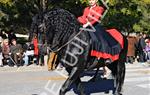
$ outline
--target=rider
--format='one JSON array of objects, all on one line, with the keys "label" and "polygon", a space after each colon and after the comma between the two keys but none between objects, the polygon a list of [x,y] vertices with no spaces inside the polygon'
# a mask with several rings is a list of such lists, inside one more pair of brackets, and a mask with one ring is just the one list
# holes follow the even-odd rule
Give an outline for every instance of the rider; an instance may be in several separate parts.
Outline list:
[{"label": "rider", "polygon": [[[113,61],[117,60],[119,58],[119,54],[121,50],[122,47],[121,46],[118,41],[113,37],[115,36],[113,36],[108,32],[113,32],[113,34],[116,30],[115,29],[109,30],[107,31],[103,29],[101,25],[100,25],[98,21],[99,21],[99,20],[103,14],[103,12],[106,10],[101,6],[99,6],[97,2],[99,1],[97,0],[89,0],[89,5],[91,6],[86,7],[84,11],[82,16],[78,17],[78,21],[82,24],[84,28],[89,28],[89,25],[95,26],[93,27],[97,30],[95,32],[93,31],[94,32],[89,32],[90,35],[92,39],[92,47],[91,56],[94,56],[98,58],[98,59],[101,58],[105,59],[105,63],[109,63],[108,64],[112,62]],[[117,36],[119,35],[114,35]]]}]

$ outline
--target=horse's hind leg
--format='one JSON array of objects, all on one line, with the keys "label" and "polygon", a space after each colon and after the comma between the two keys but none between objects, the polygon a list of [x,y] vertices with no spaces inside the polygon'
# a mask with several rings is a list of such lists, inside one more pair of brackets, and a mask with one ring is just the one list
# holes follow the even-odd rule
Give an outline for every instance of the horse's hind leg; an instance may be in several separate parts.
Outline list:
[{"label": "horse's hind leg", "polygon": [[122,95],[122,88],[124,83],[125,73],[125,64],[123,63],[118,63],[117,70],[117,74],[115,78],[115,81],[116,89],[114,94],[117,95]]},{"label": "horse's hind leg", "polygon": [[124,36],[124,48],[121,52],[119,56],[119,60],[118,61],[115,65],[115,66],[117,69],[115,73],[115,78],[116,82],[115,80],[116,88],[115,93],[113,94],[118,95],[122,95],[122,88],[124,83],[125,75],[125,71],[126,67],[125,69],[125,64],[127,53],[128,43],[126,38]]},{"label": "horse's hind leg", "polygon": [[81,81],[80,77],[79,76],[75,82],[75,83],[77,87],[78,92],[79,90],[79,95],[85,95],[84,90],[84,88]]},{"label": "horse's hind leg", "polygon": [[82,70],[80,68],[74,67],[71,71],[71,73],[70,73],[68,78],[65,82],[60,90],[60,91],[59,95],[65,95],[65,94],[70,86],[75,82],[76,82],[79,77],[80,74]]}]

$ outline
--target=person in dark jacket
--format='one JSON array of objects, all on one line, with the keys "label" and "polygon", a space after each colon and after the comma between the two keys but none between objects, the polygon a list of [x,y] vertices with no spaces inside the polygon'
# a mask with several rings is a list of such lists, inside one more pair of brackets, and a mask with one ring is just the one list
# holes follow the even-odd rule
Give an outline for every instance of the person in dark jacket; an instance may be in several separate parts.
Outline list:
[{"label": "person in dark jacket", "polygon": [[18,45],[15,39],[12,39],[12,45],[10,46],[10,50],[12,58],[17,66],[18,67],[22,65],[23,65],[23,58],[22,60],[23,51],[22,47],[19,43]]},{"label": "person in dark jacket", "polygon": [[44,60],[44,56],[47,55],[47,50],[46,37],[44,35],[41,40],[41,42],[39,46],[39,53],[40,65],[43,66],[44,66],[44,62],[45,64]]},{"label": "person in dark jacket", "polygon": [[13,39],[17,40],[17,38],[13,30],[10,30],[8,34],[8,36],[9,44],[13,44],[11,43]]},{"label": "person in dark jacket", "polygon": [[0,33],[0,35],[2,38],[3,39],[7,39],[7,36],[4,30],[3,29]]},{"label": "person in dark jacket", "polygon": [[146,46],[145,39],[146,38],[146,34],[141,34],[139,39],[138,43],[139,57],[139,62],[141,62],[142,63],[146,61],[145,59],[145,55],[144,50]]}]

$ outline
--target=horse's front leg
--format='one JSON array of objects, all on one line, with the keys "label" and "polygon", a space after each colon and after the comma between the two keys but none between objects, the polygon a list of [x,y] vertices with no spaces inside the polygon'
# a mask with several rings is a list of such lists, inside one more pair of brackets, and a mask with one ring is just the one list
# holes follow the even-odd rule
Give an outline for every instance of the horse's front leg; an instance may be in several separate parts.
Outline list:
[{"label": "horse's front leg", "polygon": [[73,67],[70,73],[68,78],[62,86],[62,89],[61,87],[59,95],[65,95],[65,94],[68,90],[68,89],[76,80],[77,82],[77,78],[78,79],[80,74],[82,70],[80,68],[74,67]]}]

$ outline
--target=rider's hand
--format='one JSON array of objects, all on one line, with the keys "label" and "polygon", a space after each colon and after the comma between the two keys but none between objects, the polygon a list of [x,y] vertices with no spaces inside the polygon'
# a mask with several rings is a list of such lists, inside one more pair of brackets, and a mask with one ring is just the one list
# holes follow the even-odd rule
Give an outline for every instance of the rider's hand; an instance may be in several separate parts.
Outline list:
[{"label": "rider's hand", "polygon": [[84,27],[82,28],[85,28],[90,25],[90,22],[88,22],[82,26]]}]

